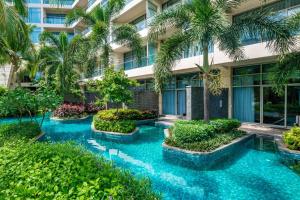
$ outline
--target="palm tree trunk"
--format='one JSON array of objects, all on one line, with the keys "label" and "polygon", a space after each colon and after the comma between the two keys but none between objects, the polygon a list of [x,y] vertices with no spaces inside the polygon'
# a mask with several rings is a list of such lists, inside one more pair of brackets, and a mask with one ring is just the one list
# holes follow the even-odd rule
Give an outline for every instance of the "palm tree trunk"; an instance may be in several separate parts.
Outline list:
[{"label": "palm tree trunk", "polygon": [[208,82],[209,65],[208,54],[208,43],[204,43],[203,48],[203,67],[204,71],[203,78],[203,97],[204,115],[204,121],[209,121],[209,99]]}]

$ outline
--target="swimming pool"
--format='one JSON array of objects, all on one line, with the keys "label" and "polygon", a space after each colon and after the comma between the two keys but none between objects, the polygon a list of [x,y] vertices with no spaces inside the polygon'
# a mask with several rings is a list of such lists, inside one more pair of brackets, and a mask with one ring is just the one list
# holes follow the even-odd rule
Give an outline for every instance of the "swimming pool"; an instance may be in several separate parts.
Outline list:
[{"label": "swimming pool", "polygon": [[102,155],[109,160],[113,160],[116,165],[124,169],[128,169],[137,176],[145,176],[150,178],[153,184],[155,190],[162,193],[163,197],[168,200],[175,199],[193,200],[200,199],[278,199],[300,199],[300,176],[281,164],[277,155],[271,152],[258,151],[253,149],[249,149],[240,157],[230,164],[219,165],[215,170],[205,171],[195,170],[174,165],[164,161],[162,153],[163,128],[151,126],[140,126],[140,135],[136,142],[129,144],[120,144],[112,142],[100,140],[90,130],[91,119],[74,122],[57,122],[46,119],[43,129],[46,133],[43,139],[53,141],[67,141],[72,140],[88,149],[98,155]]}]

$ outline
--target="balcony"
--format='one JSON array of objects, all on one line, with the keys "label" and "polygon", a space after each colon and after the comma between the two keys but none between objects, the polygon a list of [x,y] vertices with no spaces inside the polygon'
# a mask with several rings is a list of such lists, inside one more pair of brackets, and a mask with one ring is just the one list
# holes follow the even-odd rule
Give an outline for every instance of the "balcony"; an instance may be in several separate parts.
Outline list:
[{"label": "balcony", "polygon": [[48,17],[50,16],[44,18],[44,23],[49,24],[65,24],[65,17]]},{"label": "balcony", "polygon": [[141,60],[141,62],[137,62],[139,61],[136,59],[128,61],[125,61],[125,62],[118,65],[118,68],[121,69],[127,70],[143,67],[151,65],[154,63],[156,55],[151,55],[147,57],[142,57]]},{"label": "balcony", "polygon": [[81,34],[84,36],[88,34],[88,33],[92,31],[92,27],[88,27],[82,31]]},{"label": "balcony", "polygon": [[[65,0],[61,2],[60,1],[60,5],[65,5],[70,6],[75,2],[72,0]],[[43,0],[43,4],[55,5],[59,4],[54,0]]]}]

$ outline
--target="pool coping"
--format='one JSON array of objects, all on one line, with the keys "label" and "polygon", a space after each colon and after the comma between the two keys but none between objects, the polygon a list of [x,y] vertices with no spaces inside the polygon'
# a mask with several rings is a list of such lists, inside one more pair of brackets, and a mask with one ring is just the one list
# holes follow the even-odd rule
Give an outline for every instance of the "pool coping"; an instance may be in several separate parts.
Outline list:
[{"label": "pool coping", "polygon": [[99,136],[101,136],[102,139],[106,139],[112,141],[121,142],[125,143],[134,141],[139,132],[139,128],[137,126],[134,131],[130,133],[125,133],[115,132],[103,131],[97,130],[94,126],[94,122],[92,122],[91,127],[92,131]]},{"label": "pool coping", "polygon": [[288,159],[300,161],[300,151],[288,149],[286,145],[284,143],[282,137],[280,137],[275,139],[276,145],[277,143],[278,150],[281,156],[283,156],[283,157]]},{"label": "pool coping", "polygon": [[80,120],[84,120],[90,117],[91,116],[93,115],[89,115],[79,118],[63,118],[55,117],[51,116],[50,119],[51,120],[64,122],[62,121],[73,121]]}]

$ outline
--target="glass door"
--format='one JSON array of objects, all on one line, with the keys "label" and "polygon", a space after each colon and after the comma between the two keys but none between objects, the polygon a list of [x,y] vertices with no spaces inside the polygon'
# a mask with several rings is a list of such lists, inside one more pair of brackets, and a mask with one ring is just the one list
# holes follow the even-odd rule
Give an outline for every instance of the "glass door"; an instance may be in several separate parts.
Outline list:
[{"label": "glass door", "polygon": [[288,86],[287,89],[287,126],[293,126],[296,121],[296,116],[299,115],[300,115],[300,86]]},{"label": "glass door", "polygon": [[275,125],[284,126],[285,124],[285,97],[283,96],[279,96],[275,94],[271,87],[263,87],[263,117],[263,123],[267,124],[271,124]]}]

